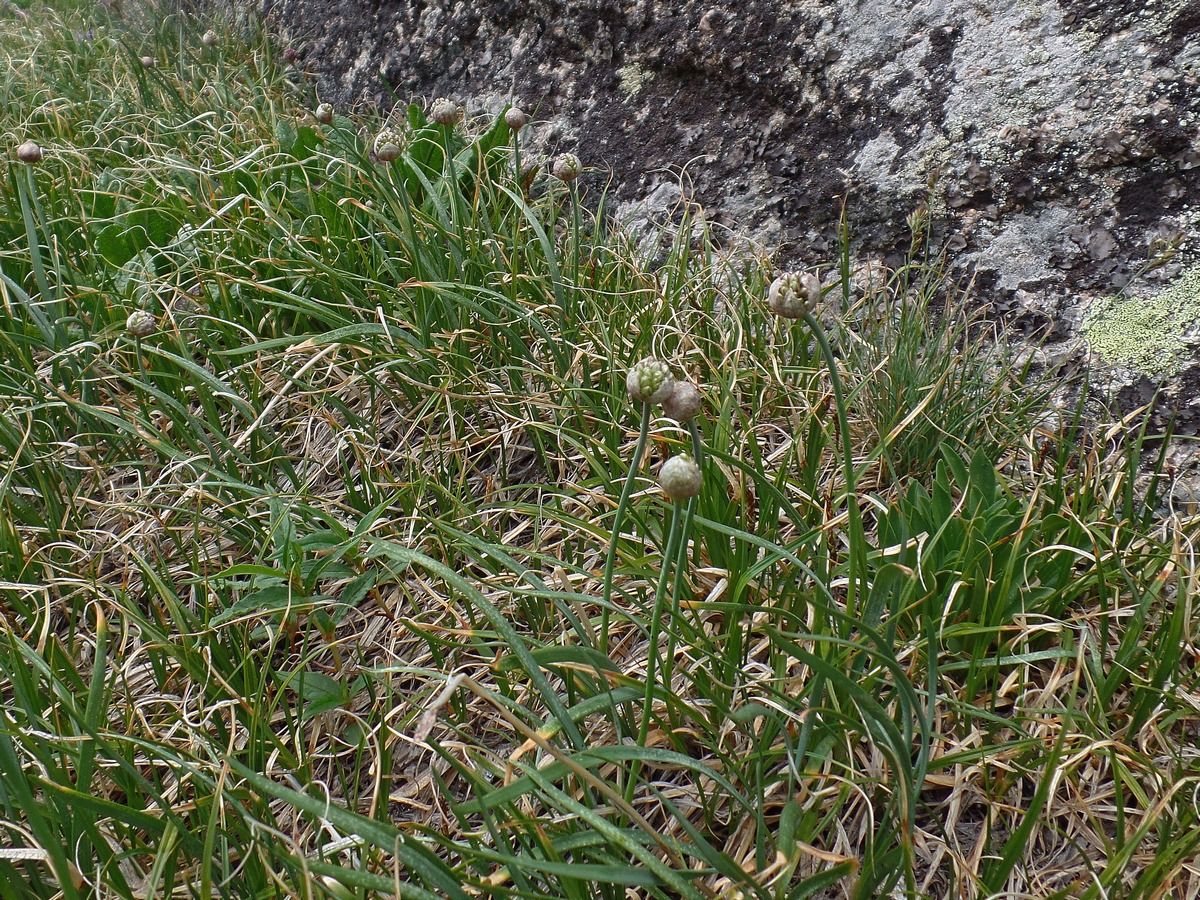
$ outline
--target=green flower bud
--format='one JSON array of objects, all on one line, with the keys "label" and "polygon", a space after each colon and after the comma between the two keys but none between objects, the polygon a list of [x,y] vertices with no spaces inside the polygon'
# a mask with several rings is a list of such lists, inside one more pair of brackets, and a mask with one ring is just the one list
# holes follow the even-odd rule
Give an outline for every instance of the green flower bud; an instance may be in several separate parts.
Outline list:
[{"label": "green flower bud", "polygon": [[148,311],[139,309],[130,314],[126,322],[126,331],[131,335],[137,338],[143,338],[153,333],[157,327],[157,320],[154,314]]},{"label": "green flower bud", "polygon": [[383,128],[374,139],[373,148],[376,158],[385,163],[393,161],[401,155],[402,136],[393,128]]},{"label": "green flower bud", "polygon": [[574,182],[579,176],[581,171],[581,164],[578,157],[570,153],[564,153],[555,158],[552,167],[551,172],[554,177],[566,183]]},{"label": "green flower bud", "polygon": [[634,364],[629,370],[626,383],[628,394],[636,402],[653,404],[663,402],[671,393],[674,383],[670,370],[666,363],[654,357],[647,357]]},{"label": "green flower bud", "polygon": [[700,491],[702,484],[702,474],[699,466],[688,454],[680,454],[670,458],[660,467],[659,478],[660,487],[670,500],[679,501],[696,496]]},{"label": "green flower bud", "polygon": [[775,279],[770,286],[767,299],[769,308],[778,316],[786,318],[799,318],[814,311],[821,296],[821,288],[819,280],[811,273],[786,272]]},{"label": "green flower bud", "polygon": [[462,118],[462,111],[456,102],[446,98],[438,98],[431,104],[429,117],[433,121],[444,126],[453,126]]},{"label": "green flower bud", "polygon": [[29,140],[19,145],[16,152],[18,160],[27,164],[35,164],[39,162],[43,159],[43,150],[36,142]]},{"label": "green flower bud", "polygon": [[665,414],[681,423],[685,423],[695,417],[700,411],[702,404],[702,395],[695,385],[687,381],[675,382],[671,393],[661,401]]},{"label": "green flower bud", "polygon": [[528,122],[528,117],[519,107],[513,106],[506,111],[504,119],[507,125],[511,131],[518,132],[522,130]]}]

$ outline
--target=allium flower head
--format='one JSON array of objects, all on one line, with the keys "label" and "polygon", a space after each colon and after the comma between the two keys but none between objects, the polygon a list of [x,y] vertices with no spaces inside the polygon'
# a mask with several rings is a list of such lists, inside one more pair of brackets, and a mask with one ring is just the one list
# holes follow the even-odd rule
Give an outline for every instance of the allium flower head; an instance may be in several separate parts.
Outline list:
[{"label": "allium flower head", "polygon": [[666,415],[682,423],[689,421],[699,413],[702,405],[702,397],[697,387],[689,381],[677,381],[674,385],[670,394],[662,400],[662,406]]},{"label": "allium flower head", "polygon": [[628,393],[633,401],[650,404],[663,402],[670,394],[675,384],[666,363],[654,357],[647,357],[634,364],[629,370],[626,383]]},{"label": "allium flower head", "polygon": [[334,111],[333,107],[330,103],[324,102],[317,105],[314,111],[315,118],[322,124],[327,125],[332,123],[334,115]]},{"label": "allium flower head", "polygon": [[815,275],[808,273],[787,272],[782,274],[773,281],[768,292],[768,306],[776,315],[786,318],[799,318],[814,311],[821,295],[821,285]]},{"label": "allium flower head", "polygon": [[505,113],[505,121],[508,127],[514,132],[518,132],[523,129],[528,122],[528,117],[525,112],[516,106],[512,106]]},{"label": "allium flower head", "polygon": [[16,152],[18,159],[22,162],[28,164],[35,164],[41,161],[43,157],[43,150],[36,142],[29,140],[19,145]]},{"label": "allium flower head", "polygon": [[429,116],[433,121],[444,126],[452,126],[460,120],[462,112],[457,103],[447,98],[438,98],[431,104]]},{"label": "allium flower head", "polygon": [[579,177],[581,170],[581,164],[579,158],[571,153],[564,153],[556,157],[553,163],[551,171],[552,175],[561,181],[568,183],[575,181]]},{"label": "allium flower head", "polygon": [[391,128],[383,128],[374,139],[373,147],[376,157],[383,162],[392,162],[400,156],[402,139],[399,133]]},{"label": "allium flower head", "polygon": [[702,474],[699,466],[688,454],[679,454],[668,459],[662,466],[659,473],[659,485],[670,500],[677,501],[695,497],[700,491],[702,483]]},{"label": "allium flower head", "polygon": [[148,55],[141,57],[140,61],[144,68],[150,69],[155,67],[156,61],[154,57]]},{"label": "allium flower head", "polygon": [[139,309],[130,314],[126,322],[126,329],[129,334],[138,338],[143,338],[153,333],[157,327],[157,320],[153,313]]},{"label": "allium flower head", "polygon": [[214,47],[218,42],[218,37],[215,31],[209,28],[201,37],[201,43],[207,47]]}]

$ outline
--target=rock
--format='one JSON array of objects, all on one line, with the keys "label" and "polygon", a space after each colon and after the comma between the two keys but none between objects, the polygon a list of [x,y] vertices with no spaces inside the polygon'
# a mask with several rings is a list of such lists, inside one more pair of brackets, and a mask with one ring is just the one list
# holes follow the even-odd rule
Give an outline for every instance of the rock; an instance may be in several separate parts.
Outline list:
[{"label": "rock", "polygon": [[974,273],[976,289],[1022,329],[1043,338],[1071,340],[1091,303],[1120,289],[1152,295],[1163,287],[1136,279],[1154,252],[1155,235],[1174,235],[1180,260],[1195,257],[1200,214],[1200,0],[918,0],[900,5],[884,0],[375,0],[233,0],[259,7],[334,103],[392,104],[393,98],[452,96],[478,112],[517,96],[554,152],[570,149],[588,165],[612,167],[619,201],[662,200],[663,170],[685,174],[690,196],[713,216],[781,249],[781,264],[810,265],[829,253],[841,196],[849,193],[853,232],[861,254],[898,263],[909,245],[906,216],[929,196],[935,238],[953,248],[956,268]]}]

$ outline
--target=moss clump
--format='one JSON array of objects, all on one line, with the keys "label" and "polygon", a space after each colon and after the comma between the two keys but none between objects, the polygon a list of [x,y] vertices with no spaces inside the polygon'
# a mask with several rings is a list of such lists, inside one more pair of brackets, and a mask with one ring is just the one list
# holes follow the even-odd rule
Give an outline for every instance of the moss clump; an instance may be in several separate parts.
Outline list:
[{"label": "moss clump", "polygon": [[1200,266],[1185,271],[1168,287],[1153,297],[1112,296],[1096,301],[1085,317],[1083,331],[1091,350],[1109,363],[1122,365],[1153,379],[1160,379],[1179,374],[1188,359],[1190,346],[1200,325]]}]

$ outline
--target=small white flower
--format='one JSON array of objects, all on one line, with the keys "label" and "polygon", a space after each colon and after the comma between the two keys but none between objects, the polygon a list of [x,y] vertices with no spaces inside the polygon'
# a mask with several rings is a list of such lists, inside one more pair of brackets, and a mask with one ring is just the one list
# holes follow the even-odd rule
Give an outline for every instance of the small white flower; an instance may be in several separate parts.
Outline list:
[{"label": "small white flower", "polygon": [[129,334],[138,338],[143,338],[153,333],[157,327],[157,320],[153,313],[139,309],[130,314],[126,322],[126,329]]},{"label": "small white flower", "polygon": [[666,363],[654,357],[647,357],[634,364],[628,371],[626,383],[628,394],[634,401],[651,404],[663,402],[671,393],[674,383],[670,370]]},{"label": "small white flower", "polygon": [[318,104],[314,112],[315,117],[320,124],[328,125],[332,123],[334,116],[334,111],[333,107],[330,103],[325,102]]},{"label": "small white flower", "polygon": [[702,483],[702,474],[699,466],[688,454],[679,454],[668,459],[662,466],[659,473],[659,485],[670,500],[677,501],[695,497],[700,491]]},{"label": "small white flower", "polygon": [[770,286],[768,293],[768,306],[776,315],[786,318],[799,318],[814,311],[821,295],[820,281],[811,273],[786,272],[775,279]]},{"label": "small white flower", "polygon": [[702,397],[697,387],[689,381],[675,382],[672,392],[661,401],[665,414],[681,423],[689,421],[699,413],[702,405]]},{"label": "small white flower", "polygon": [[571,153],[564,153],[556,157],[553,163],[551,171],[552,175],[561,181],[568,183],[575,181],[579,177],[581,170],[581,164],[579,158]]}]

